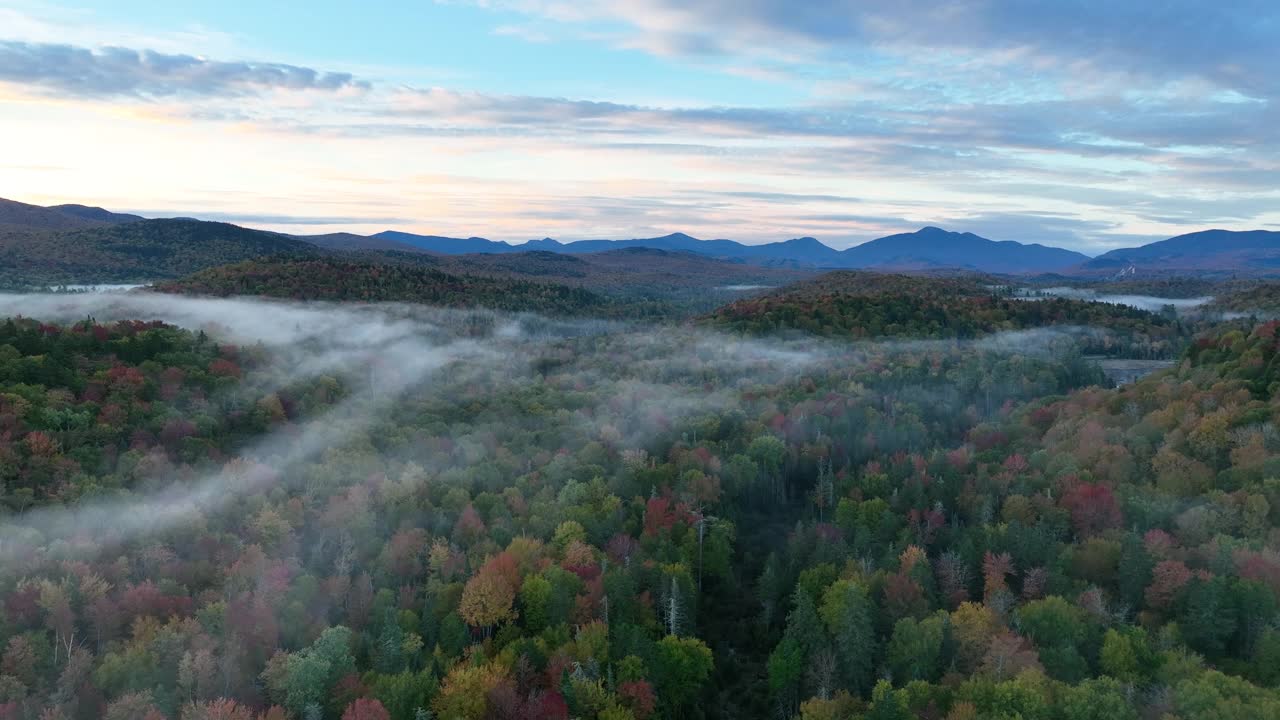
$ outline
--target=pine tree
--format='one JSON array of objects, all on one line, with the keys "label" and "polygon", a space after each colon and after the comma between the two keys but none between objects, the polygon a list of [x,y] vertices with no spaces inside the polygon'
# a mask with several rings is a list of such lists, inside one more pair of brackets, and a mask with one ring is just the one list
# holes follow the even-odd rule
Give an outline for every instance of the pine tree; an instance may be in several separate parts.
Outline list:
[{"label": "pine tree", "polygon": [[854,694],[863,694],[872,687],[876,641],[874,630],[874,608],[865,589],[860,584],[849,581],[839,581],[831,586],[825,594],[820,614],[832,636],[841,685]]}]

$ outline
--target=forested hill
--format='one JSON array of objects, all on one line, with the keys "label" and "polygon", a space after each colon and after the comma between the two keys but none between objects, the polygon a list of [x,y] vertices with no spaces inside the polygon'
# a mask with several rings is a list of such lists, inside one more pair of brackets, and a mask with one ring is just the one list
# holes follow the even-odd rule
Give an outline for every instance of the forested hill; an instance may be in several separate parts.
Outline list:
[{"label": "forested hill", "polygon": [[1250,314],[1256,314],[1262,317],[1271,318],[1280,317],[1280,282],[1272,281],[1259,281],[1254,283],[1239,283],[1220,294],[1210,303],[1210,308],[1226,312]]},{"label": "forested hill", "polygon": [[243,228],[231,224],[178,219],[129,222],[64,232],[0,232],[0,285],[8,287],[90,283],[130,283],[180,277],[208,267],[270,255],[315,256],[324,251],[314,245],[279,234]]},{"label": "forested hill", "polygon": [[704,319],[711,325],[754,334],[800,331],[822,336],[865,339],[892,337],[909,338],[972,338],[1000,331],[1053,326],[1076,326],[1108,331],[1103,336],[1089,339],[1089,351],[1133,357],[1167,357],[1180,351],[1184,330],[1176,319],[1125,306],[1053,297],[1032,301],[1014,298],[981,276],[955,278],[876,274],[861,272],[833,272],[771,293],[726,304]]},{"label": "forested hill", "polygon": [[155,284],[154,289],[164,292],[222,297],[233,296],[255,296],[301,300],[384,302],[409,302],[448,307],[474,307],[564,315],[578,314],[595,315],[610,311],[614,307],[607,299],[589,290],[557,284],[467,275],[455,275],[416,265],[376,263],[330,258],[249,261],[207,269],[183,279]]}]

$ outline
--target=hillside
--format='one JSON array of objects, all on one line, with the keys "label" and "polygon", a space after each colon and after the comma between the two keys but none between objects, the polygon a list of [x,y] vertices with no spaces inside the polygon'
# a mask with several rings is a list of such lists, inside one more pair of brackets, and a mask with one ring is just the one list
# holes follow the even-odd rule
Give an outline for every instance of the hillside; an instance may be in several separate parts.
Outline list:
[{"label": "hillside", "polygon": [[708,311],[728,300],[781,286],[812,275],[812,271],[765,267],[749,263],[728,261],[688,252],[673,252],[643,248],[630,248],[591,254],[575,255],[541,251],[494,254],[442,255],[415,252],[373,251],[349,253],[350,258],[365,262],[425,267],[453,274],[552,283],[585,289],[628,304],[640,315],[688,315]]},{"label": "hillside", "polygon": [[837,271],[763,295],[729,303],[703,319],[710,325],[758,335],[795,332],[831,337],[863,339],[888,338],[973,338],[1003,331],[1056,326],[1091,328],[1082,340],[1088,353],[1135,358],[1164,358],[1178,353],[1185,340],[1183,329],[1176,320],[1126,306],[1061,298],[1034,300],[1017,299],[994,290],[980,277],[937,278],[851,271]]},{"label": "hillside", "polygon": [[156,284],[153,289],[160,292],[221,297],[234,296],[255,296],[301,300],[380,302],[411,302],[447,307],[479,307],[560,315],[596,314],[608,309],[610,303],[598,294],[582,289],[555,284],[451,274],[424,267],[355,261],[333,258],[253,260],[207,269],[185,278]]},{"label": "hillside", "polygon": [[0,286],[21,287],[75,283],[128,283],[180,277],[208,267],[269,255],[315,255],[321,252],[315,245],[274,233],[247,229],[230,224],[188,220],[149,220],[88,228],[66,232],[0,232]]},{"label": "hillside", "polygon": [[1263,317],[1274,318],[1280,317],[1280,281],[1256,281],[1251,283],[1239,283],[1234,287],[1216,296],[1214,300],[1207,305],[1209,309],[1228,313],[1255,314]]},{"label": "hillside", "polygon": [[808,273],[724,262],[699,255],[630,248],[583,257],[543,252],[449,256],[379,251],[327,255],[311,258],[268,258],[208,268],[187,277],[157,285],[160,291],[222,296],[249,295],[315,300],[397,301],[452,306],[477,305],[500,309],[541,311],[560,314],[574,311],[634,318],[684,316],[707,311],[730,299],[791,282]]},{"label": "hillside", "polygon": [[559,282],[587,287],[598,291],[634,294],[666,295],[688,291],[708,291],[729,286],[754,286],[777,287],[811,275],[810,271],[763,267],[747,263],[726,261],[694,253],[635,247],[581,255],[568,255],[542,251],[494,255],[469,255],[439,259],[439,267],[474,273],[492,273],[510,276],[531,276],[553,278]]},{"label": "hillside", "polygon": [[1082,264],[1078,270],[1088,274],[1111,273],[1195,272],[1224,272],[1254,275],[1269,275],[1280,274],[1280,232],[1257,230],[1240,232],[1214,229],[1182,235],[1140,247],[1114,250]]}]

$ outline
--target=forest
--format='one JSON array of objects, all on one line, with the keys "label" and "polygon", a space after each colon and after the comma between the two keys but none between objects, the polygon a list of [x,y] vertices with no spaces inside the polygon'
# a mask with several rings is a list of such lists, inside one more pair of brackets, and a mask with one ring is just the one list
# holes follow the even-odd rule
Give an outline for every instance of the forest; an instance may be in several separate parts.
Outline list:
[{"label": "forest", "polygon": [[[701,302],[449,272],[424,266],[298,257],[228,266],[138,292],[0,296],[0,514],[0,720],[412,720],[797,718],[801,720],[1164,720],[1280,718],[1280,322],[1265,320],[1269,285],[1252,285],[1231,296],[1232,315],[1187,316],[1075,299],[1021,300],[988,277],[911,277],[838,272],[704,309]],[[1173,368],[1115,388],[1090,357],[1175,359]],[[1196,283],[1168,283],[1198,296]]]}]

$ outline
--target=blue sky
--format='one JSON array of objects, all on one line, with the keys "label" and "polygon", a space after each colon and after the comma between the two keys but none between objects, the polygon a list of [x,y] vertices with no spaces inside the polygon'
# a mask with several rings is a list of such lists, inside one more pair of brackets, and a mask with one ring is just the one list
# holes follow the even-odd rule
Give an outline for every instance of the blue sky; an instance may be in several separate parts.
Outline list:
[{"label": "blue sky", "polygon": [[811,234],[836,248],[929,223],[1004,239],[1060,245],[1093,253],[1208,227],[1280,228],[1280,4],[1268,1],[978,0],[683,0],[468,0],[361,3],[137,2],[0,2],[0,133],[25,140],[0,157],[0,196],[39,203],[82,202],[145,213],[202,215],[291,232],[403,230],[507,239],[633,237],[676,231],[759,243]]}]

